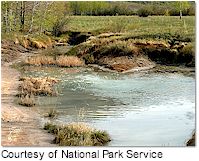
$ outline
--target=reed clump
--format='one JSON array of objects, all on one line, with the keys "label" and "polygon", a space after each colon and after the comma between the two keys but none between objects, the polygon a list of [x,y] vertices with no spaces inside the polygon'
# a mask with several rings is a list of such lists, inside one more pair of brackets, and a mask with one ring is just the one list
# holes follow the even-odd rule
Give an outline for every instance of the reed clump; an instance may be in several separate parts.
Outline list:
[{"label": "reed clump", "polygon": [[53,57],[49,56],[35,56],[31,57],[28,57],[25,61],[26,64],[39,66],[44,65],[55,65],[55,61]]},{"label": "reed clump", "polygon": [[26,94],[28,95],[22,96],[20,97],[18,103],[19,104],[23,106],[31,107],[35,105],[35,99],[33,95]]},{"label": "reed clump", "polygon": [[73,67],[77,66],[75,67],[82,66],[84,65],[83,61],[79,58],[75,56],[58,56],[56,59],[56,65],[63,67]]},{"label": "reed clump", "polygon": [[46,117],[52,118],[52,119],[57,117],[58,113],[56,109],[52,108],[51,108],[45,116]]},{"label": "reed clump", "polygon": [[[18,104],[25,106],[31,107],[35,105],[35,96],[55,96],[58,94],[53,85],[59,81],[57,79],[48,77],[44,78],[37,78],[27,77],[23,77],[19,79],[21,80],[19,81],[23,81],[22,82],[18,88],[19,90],[19,94],[16,95],[19,97]],[[55,110],[53,113],[51,112],[52,117],[54,117],[55,113]]]},{"label": "reed clump", "polygon": [[45,130],[48,130],[48,132],[55,134],[55,138],[54,141],[55,143],[60,145],[61,146],[102,146],[111,141],[109,134],[105,131],[95,130],[97,129],[92,128],[88,125],[84,123],[78,122],[76,123],[71,123],[66,125],[60,126],[55,125],[50,123],[46,123],[44,127]]}]

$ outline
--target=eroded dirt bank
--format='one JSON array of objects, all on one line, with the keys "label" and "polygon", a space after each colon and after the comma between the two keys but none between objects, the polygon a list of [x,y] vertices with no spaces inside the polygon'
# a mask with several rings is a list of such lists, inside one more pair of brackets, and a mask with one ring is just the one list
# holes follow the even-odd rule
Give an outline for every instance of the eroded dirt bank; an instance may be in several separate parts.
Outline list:
[{"label": "eroded dirt bank", "polygon": [[[17,94],[17,90],[19,83],[19,79],[20,73],[15,69],[11,68],[11,66],[14,62],[15,61],[8,63],[4,63],[1,67],[1,74],[2,72],[1,79],[1,110],[2,114],[1,119],[1,135],[2,141],[1,145],[4,146],[52,146],[51,141],[53,140],[53,136],[47,133],[42,129],[43,127],[41,123],[42,122],[41,118],[42,118],[37,112],[35,108],[22,107],[14,103],[15,99],[15,95]],[[18,59],[19,60],[24,55],[20,55]]]}]

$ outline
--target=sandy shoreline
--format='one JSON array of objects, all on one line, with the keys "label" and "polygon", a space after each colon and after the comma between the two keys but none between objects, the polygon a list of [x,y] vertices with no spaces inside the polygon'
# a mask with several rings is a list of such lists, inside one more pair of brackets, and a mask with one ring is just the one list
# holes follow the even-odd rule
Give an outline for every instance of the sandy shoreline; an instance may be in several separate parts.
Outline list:
[{"label": "sandy shoreline", "polygon": [[11,63],[4,63],[1,67],[1,123],[1,145],[4,146],[54,146],[51,143],[53,139],[53,136],[47,133],[42,128],[42,117],[35,111],[33,110],[36,108],[32,108],[24,107],[18,105],[14,102],[16,97],[14,96],[17,94],[17,90],[19,83],[19,78],[20,74],[17,70],[10,67]]}]

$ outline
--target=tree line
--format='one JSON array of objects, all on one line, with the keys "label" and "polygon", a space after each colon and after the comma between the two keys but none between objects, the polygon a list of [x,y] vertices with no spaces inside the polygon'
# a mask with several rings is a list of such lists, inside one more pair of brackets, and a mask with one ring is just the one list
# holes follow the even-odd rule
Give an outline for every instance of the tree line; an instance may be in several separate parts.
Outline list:
[{"label": "tree line", "polygon": [[133,15],[139,15],[148,12],[146,16],[151,15],[158,15],[175,16],[180,14],[183,15],[195,15],[195,3],[187,1],[175,2],[132,2],[94,1],[83,2],[81,1],[71,1],[69,2],[59,1],[1,1],[1,20],[2,32],[10,32],[15,31],[28,32],[30,33],[36,31],[43,32],[46,30],[54,31],[56,36],[57,29],[63,26],[67,22],[70,15],[95,16],[102,16]]}]

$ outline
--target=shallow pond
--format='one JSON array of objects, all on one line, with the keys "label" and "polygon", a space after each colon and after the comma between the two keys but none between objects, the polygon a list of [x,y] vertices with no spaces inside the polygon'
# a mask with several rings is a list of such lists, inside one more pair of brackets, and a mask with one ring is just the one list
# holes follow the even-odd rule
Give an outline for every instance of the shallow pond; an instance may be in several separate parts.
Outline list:
[{"label": "shallow pond", "polygon": [[112,140],[107,146],[184,146],[187,139],[191,136],[191,132],[195,129],[195,79],[191,77],[187,77],[179,74],[150,74],[144,73],[124,74],[101,72],[95,72],[89,69],[76,68],[72,69],[66,68],[42,67],[44,68],[34,68],[30,71],[25,73],[25,75],[42,76],[51,76],[59,79],[62,81],[56,86],[59,93],[59,97],[40,97],[37,102],[40,112],[44,113],[51,108],[56,109],[59,113],[56,121],[64,123],[80,121],[86,122],[98,129],[105,130],[111,135]]}]

